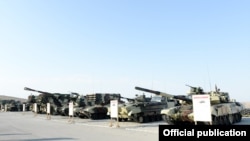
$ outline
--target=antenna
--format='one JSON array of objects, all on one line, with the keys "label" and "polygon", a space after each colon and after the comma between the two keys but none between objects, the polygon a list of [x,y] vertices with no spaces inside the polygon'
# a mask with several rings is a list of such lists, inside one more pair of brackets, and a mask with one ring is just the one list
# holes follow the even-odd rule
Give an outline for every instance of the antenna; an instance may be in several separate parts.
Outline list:
[{"label": "antenna", "polygon": [[152,69],[151,71],[151,89],[154,89],[154,85],[153,74]]},{"label": "antenna", "polygon": [[207,67],[208,76],[209,80],[209,83],[210,91],[212,91],[212,89],[210,77],[209,68]]}]

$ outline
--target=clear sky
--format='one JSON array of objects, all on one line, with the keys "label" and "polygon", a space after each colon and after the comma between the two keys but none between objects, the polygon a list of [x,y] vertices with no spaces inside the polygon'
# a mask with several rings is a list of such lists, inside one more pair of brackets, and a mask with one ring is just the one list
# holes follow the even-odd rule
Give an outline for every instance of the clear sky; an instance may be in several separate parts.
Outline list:
[{"label": "clear sky", "polygon": [[[42,91],[64,93],[77,92],[81,94],[98,93],[119,93],[125,97],[132,97],[143,92],[134,89],[137,86],[177,95],[186,93],[190,88],[185,85],[200,86],[206,91],[214,90],[215,85],[223,91],[229,92],[230,96],[238,101],[250,101],[250,0],[212,0],[206,1],[194,0],[67,0],[0,0],[0,95],[5,95],[26,98],[33,92],[23,90],[27,87]],[[148,92],[144,94],[151,96]]]}]

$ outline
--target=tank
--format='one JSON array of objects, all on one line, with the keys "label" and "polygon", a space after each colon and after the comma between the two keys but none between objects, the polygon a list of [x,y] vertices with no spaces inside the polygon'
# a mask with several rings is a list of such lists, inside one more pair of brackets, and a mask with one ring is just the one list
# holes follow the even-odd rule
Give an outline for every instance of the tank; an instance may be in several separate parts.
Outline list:
[{"label": "tank", "polygon": [[69,98],[70,94],[52,93],[41,91],[33,89],[26,87],[25,86],[24,90],[36,92],[41,93],[34,98],[36,98],[35,101],[37,104],[37,113],[44,114],[46,114],[47,108],[47,103],[50,103],[50,114],[53,115],[57,115],[62,114],[63,110],[62,112],[61,107],[63,107],[63,105],[67,105],[69,101]]},{"label": "tank", "polygon": [[[161,112],[164,121],[171,125],[184,124],[195,124],[193,112],[192,95],[196,95],[196,94],[200,95],[207,94],[210,96],[211,113],[212,125],[231,125],[235,123],[240,122],[242,118],[242,114],[241,114],[244,108],[244,107],[241,103],[234,101],[230,100],[229,93],[227,92],[221,92],[219,88],[218,90],[216,85],[214,91],[212,91],[204,92],[202,88],[200,87],[195,87],[186,85],[190,87],[190,91],[187,93],[186,97],[174,97],[179,100],[180,100],[180,105],[178,106],[163,109]],[[197,124],[209,124],[211,123],[205,122],[197,122]]]},{"label": "tank", "polygon": [[85,107],[80,109],[79,112],[79,117],[82,118],[87,118],[95,120],[98,119],[106,119],[110,117],[107,115],[108,109],[110,102],[110,100],[120,100],[120,94],[116,93],[95,93],[93,94],[87,94],[85,97],[85,101],[86,105]]},{"label": "tank", "polygon": [[142,95],[138,95],[137,94],[135,98],[124,98],[128,100],[128,102],[127,103],[121,104],[118,106],[118,119],[121,121],[132,121],[140,123],[144,123],[149,122],[158,121],[162,120],[161,113],[160,115],[161,110],[168,107],[172,107],[176,105],[176,101],[170,98],[173,96],[166,93],[161,93],[161,92],[148,89],[140,87],[135,87],[136,90],[138,90],[151,93],[156,94],[155,96],[151,97],[146,97],[143,93]]}]

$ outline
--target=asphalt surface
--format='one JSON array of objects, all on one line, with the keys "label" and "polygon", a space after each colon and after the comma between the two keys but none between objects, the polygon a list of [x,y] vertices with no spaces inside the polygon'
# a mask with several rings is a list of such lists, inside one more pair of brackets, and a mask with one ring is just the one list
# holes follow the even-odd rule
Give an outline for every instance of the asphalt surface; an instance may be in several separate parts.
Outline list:
[{"label": "asphalt surface", "polygon": [[[111,121],[110,119],[100,120],[82,119],[77,117],[70,119],[66,116],[51,116],[51,119],[47,119],[47,115],[38,114],[36,115],[31,112],[0,112],[0,141],[158,141],[158,129],[159,125],[167,125],[164,121],[148,123],[143,123],[143,124],[132,122],[119,122],[114,121],[112,122],[113,126],[110,128]],[[237,123],[237,125],[250,125],[250,117],[244,117],[240,123]]]}]

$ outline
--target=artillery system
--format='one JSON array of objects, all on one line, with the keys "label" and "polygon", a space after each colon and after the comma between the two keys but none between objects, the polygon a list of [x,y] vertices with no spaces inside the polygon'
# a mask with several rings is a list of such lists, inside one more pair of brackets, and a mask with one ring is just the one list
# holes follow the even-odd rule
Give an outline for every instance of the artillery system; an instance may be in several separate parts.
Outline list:
[{"label": "artillery system", "polygon": [[17,100],[11,99],[7,99],[9,100],[6,99],[4,100],[0,100],[0,109],[4,111],[4,110],[9,111],[21,111],[22,109],[22,102]]},{"label": "artillery system", "polygon": [[[235,123],[240,122],[242,118],[242,114],[241,114],[244,108],[244,107],[241,103],[234,101],[230,100],[229,93],[227,92],[222,92],[216,87],[215,86],[215,91],[212,91],[204,92],[202,88],[200,87],[193,87],[188,85],[186,85],[190,87],[190,91],[187,94],[186,98],[182,99],[175,97],[176,98],[181,100],[181,105],[161,110],[162,118],[163,116],[164,121],[171,125],[184,124],[195,124],[194,117],[192,100],[192,96],[195,95],[209,95],[210,99],[210,107],[211,113],[212,125],[231,125]],[[197,124],[210,124],[207,122],[199,121]]]},{"label": "artillery system", "polygon": [[[84,96],[77,93],[73,93],[73,91],[70,95],[69,101],[72,102],[73,102],[73,115],[76,117],[80,116],[79,115],[80,110],[86,106],[85,99],[85,97]],[[64,104],[60,109],[61,112],[62,110],[61,115],[64,116],[68,116],[69,114],[69,105]]]},{"label": "artillery system", "polygon": [[26,87],[25,86],[24,90],[31,91],[35,92],[40,93],[39,95],[35,97],[35,103],[37,103],[37,113],[44,114],[46,113],[47,109],[47,103],[50,103],[50,113],[51,115],[55,115],[62,114],[63,111],[62,111],[61,107],[63,107],[63,105],[67,105],[69,101],[70,94],[52,93],[36,90]]},{"label": "artillery system", "polygon": [[87,118],[95,120],[98,119],[106,119],[108,118],[107,114],[108,110],[108,107],[110,103],[110,100],[116,100],[116,99],[120,101],[120,94],[116,93],[96,93],[92,94],[88,94],[86,95],[84,101],[85,99],[85,107],[80,109],[78,115],[81,118]]},{"label": "artillery system", "polygon": [[25,103],[27,112],[28,111],[32,111],[33,110],[33,106],[35,102],[36,103],[37,96],[32,94],[30,96],[29,94],[27,101]]},{"label": "artillery system", "polygon": [[142,91],[156,94],[156,96],[151,97],[147,97],[143,94],[141,95],[137,95],[134,99],[130,98],[124,98],[128,100],[128,103],[122,104],[118,107],[118,117],[120,121],[129,121],[127,120],[134,121],[140,123],[150,122],[162,120],[162,118],[160,112],[163,109],[169,107],[175,106],[176,102],[169,97],[173,97],[172,96],[168,94],[139,87],[135,87],[136,90],[138,90]]}]

